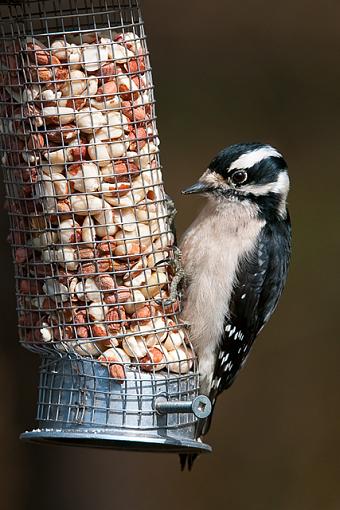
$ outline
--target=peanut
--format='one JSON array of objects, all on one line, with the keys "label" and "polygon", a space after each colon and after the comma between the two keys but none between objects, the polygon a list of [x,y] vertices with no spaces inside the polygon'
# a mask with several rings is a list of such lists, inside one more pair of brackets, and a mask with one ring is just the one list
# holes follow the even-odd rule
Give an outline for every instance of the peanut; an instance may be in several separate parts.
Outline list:
[{"label": "peanut", "polygon": [[148,348],[148,354],[140,359],[141,367],[144,370],[149,372],[162,370],[165,366],[165,357],[162,351],[156,347]]},{"label": "peanut", "polygon": [[44,117],[47,124],[63,125],[70,124],[74,120],[76,111],[75,113],[74,108],[54,106],[49,107],[42,108],[42,117]]}]

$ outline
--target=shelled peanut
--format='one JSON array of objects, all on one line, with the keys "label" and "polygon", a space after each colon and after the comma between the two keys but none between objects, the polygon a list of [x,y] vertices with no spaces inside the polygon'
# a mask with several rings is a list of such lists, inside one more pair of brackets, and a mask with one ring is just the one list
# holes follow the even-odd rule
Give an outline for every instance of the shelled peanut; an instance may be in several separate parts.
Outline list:
[{"label": "shelled peanut", "polygon": [[90,32],[81,36],[72,35],[51,41],[49,48],[40,40],[29,38],[20,46],[2,52],[0,77],[2,85],[1,127],[4,150],[1,163],[8,168],[7,186],[12,232],[11,237],[16,265],[21,340],[32,348],[49,349],[95,358],[109,369],[111,376],[120,381],[126,377],[125,367],[151,371],[168,370],[175,373],[187,373],[192,367],[194,356],[183,327],[177,320],[178,301],[168,305],[169,289],[173,275],[164,261],[173,257],[174,236],[169,228],[158,155],[158,141],[155,123],[151,80],[144,43],[132,33],[107,34]]}]

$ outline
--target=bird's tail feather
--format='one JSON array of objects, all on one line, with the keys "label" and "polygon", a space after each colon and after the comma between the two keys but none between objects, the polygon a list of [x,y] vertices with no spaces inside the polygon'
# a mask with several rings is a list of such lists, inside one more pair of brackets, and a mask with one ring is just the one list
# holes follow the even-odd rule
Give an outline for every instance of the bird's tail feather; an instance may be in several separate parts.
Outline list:
[{"label": "bird's tail feather", "polygon": [[[207,434],[210,428],[212,419],[213,411],[206,419],[199,420],[197,423],[195,437],[199,438]],[[195,461],[200,454],[179,454],[180,459],[181,471],[185,471],[187,469],[191,471]]]},{"label": "bird's tail feather", "polygon": [[181,471],[185,471],[187,468],[189,472],[190,470],[191,472],[194,463],[196,459],[198,456],[198,454],[179,454],[180,459]]}]

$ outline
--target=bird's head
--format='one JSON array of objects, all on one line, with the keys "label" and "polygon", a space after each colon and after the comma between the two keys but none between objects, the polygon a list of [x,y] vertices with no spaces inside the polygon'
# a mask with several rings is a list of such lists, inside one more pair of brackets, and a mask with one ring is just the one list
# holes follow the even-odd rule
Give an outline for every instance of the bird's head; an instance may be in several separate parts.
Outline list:
[{"label": "bird's head", "polygon": [[269,145],[258,143],[245,143],[233,145],[220,151],[210,164],[207,170],[201,177],[198,182],[183,191],[184,195],[196,193],[205,195],[219,203],[226,201],[241,202],[245,205],[249,204],[257,206],[260,214],[265,215],[277,215],[281,217],[286,217],[286,201],[289,189],[289,180],[286,163],[283,157],[276,149]]}]

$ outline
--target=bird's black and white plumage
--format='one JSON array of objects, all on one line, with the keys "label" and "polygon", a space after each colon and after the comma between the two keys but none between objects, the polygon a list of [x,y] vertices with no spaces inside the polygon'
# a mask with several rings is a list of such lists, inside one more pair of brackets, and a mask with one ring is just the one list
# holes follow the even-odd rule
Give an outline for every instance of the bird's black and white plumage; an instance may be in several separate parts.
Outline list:
[{"label": "bird's black and white plumage", "polygon": [[[191,324],[191,337],[199,362],[201,392],[209,396],[214,406],[218,395],[231,385],[244,362],[257,335],[273,313],[284,287],[289,264],[291,232],[289,216],[286,205],[289,183],[287,166],[281,154],[271,146],[258,143],[236,144],[220,152],[197,183],[183,193],[202,193],[208,198],[208,202],[197,218],[185,233],[180,245],[186,281],[183,318]],[[211,423],[209,419],[200,423],[197,430],[197,437],[206,434]]]}]

